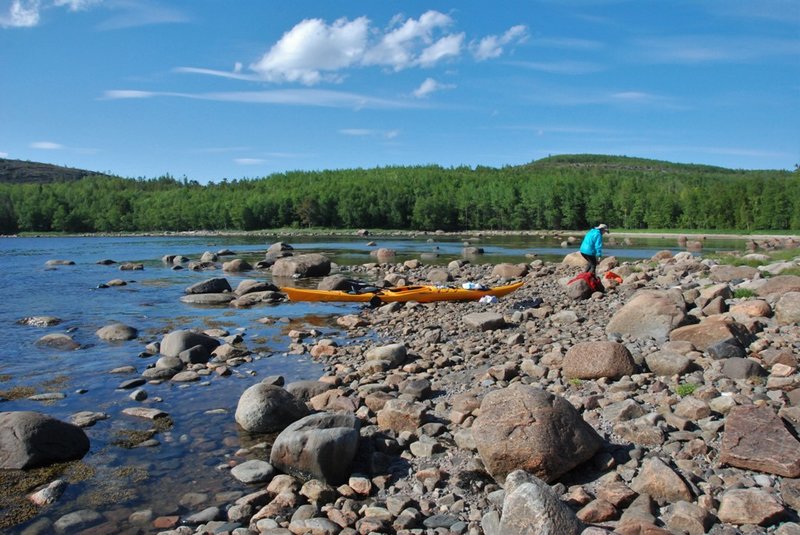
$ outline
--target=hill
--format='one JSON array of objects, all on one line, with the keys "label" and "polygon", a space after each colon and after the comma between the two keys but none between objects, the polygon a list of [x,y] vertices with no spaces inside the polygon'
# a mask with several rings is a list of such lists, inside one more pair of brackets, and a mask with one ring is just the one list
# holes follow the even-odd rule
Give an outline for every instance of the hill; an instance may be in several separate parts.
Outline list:
[{"label": "hill", "polygon": [[87,176],[96,175],[104,175],[104,173],[66,167],[43,163],[19,160],[5,159],[0,158],[0,183],[9,184],[22,184],[26,183],[45,184],[56,182],[70,182],[79,180]]}]

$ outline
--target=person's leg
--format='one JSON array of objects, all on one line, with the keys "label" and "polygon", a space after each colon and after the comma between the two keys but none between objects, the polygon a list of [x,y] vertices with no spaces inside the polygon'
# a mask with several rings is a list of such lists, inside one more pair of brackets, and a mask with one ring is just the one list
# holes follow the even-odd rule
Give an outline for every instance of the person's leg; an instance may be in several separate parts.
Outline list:
[{"label": "person's leg", "polygon": [[581,254],[588,264],[584,269],[584,272],[591,272],[592,274],[596,274],[597,258],[595,255],[589,255],[582,253]]}]

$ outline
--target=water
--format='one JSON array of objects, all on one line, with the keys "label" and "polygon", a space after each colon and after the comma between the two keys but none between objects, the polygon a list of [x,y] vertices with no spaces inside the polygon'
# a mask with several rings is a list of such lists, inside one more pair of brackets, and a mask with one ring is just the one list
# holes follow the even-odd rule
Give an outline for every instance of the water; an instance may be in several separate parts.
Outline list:
[{"label": "water", "polygon": [[[111,416],[86,429],[92,447],[82,462],[83,475],[63,474],[72,481],[63,497],[31,520],[9,528],[13,534],[44,516],[54,521],[64,514],[87,507],[105,515],[111,533],[132,529],[127,519],[134,510],[152,509],[155,515],[187,514],[230,501],[231,494],[256,490],[236,481],[225,467],[238,449],[266,439],[247,435],[237,428],[233,417],[240,394],[249,386],[269,375],[283,375],[287,382],[321,377],[325,368],[307,355],[288,355],[289,329],[316,328],[326,337],[348,343],[334,322],[338,316],[358,311],[359,304],[293,303],[265,304],[248,309],[195,307],[178,301],[187,286],[211,277],[226,276],[234,288],[244,278],[270,279],[268,274],[257,272],[234,275],[213,271],[172,270],[160,261],[165,254],[178,254],[197,259],[204,251],[233,250],[237,257],[258,261],[269,244],[264,237],[152,237],[0,238],[0,267],[3,305],[0,309],[0,391],[28,388],[36,393],[62,392],[66,398],[46,403],[23,398],[0,402],[1,411],[35,410],[66,421],[77,411],[102,411]],[[248,348],[255,352],[256,359],[235,369],[231,377],[204,376],[201,383],[144,385],[150,399],[142,403],[129,400],[130,391],[116,388],[124,380],[134,378],[157,359],[139,357],[148,342],[160,340],[164,333],[177,329],[218,327],[244,335]],[[370,252],[381,246],[397,250],[397,261],[425,256],[425,263],[445,264],[460,256],[465,243],[461,238],[437,236],[433,242],[427,238],[373,238],[378,245],[368,245],[368,239],[348,237],[283,237],[299,252],[323,252],[342,266],[371,262]],[[560,260],[568,251],[556,243],[532,237],[504,236],[470,240],[472,245],[484,248],[481,263],[524,262],[531,252],[547,260]],[[173,425],[154,434],[160,446],[130,449],[121,444],[134,432],[146,432],[153,422],[124,415],[121,409],[140,405],[156,407],[170,414]],[[674,242],[636,239],[636,245],[623,248],[607,245],[606,254],[625,259],[648,258],[661,249],[679,250]],[[97,338],[94,331],[116,321],[138,328],[138,340],[110,344]],[[39,347],[35,342],[46,333],[68,332],[83,348],[67,352]],[[63,320],[58,326],[42,328],[17,324],[22,317],[50,315]],[[143,271],[119,271],[119,265],[97,265],[101,259],[143,263]],[[190,492],[206,494],[206,500],[196,506],[181,505],[181,497]],[[706,244],[706,250],[740,249],[742,244],[731,241]],[[101,289],[97,286],[117,277],[129,282],[126,286]],[[76,265],[47,268],[45,262],[52,259],[69,259]],[[135,366],[136,374],[109,374],[110,370],[123,366]],[[17,511],[0,501],[0,517]],[[273,318],[271,325],[256,321],[265,317]],[[11,523],[0,518],[0,526]]]}]

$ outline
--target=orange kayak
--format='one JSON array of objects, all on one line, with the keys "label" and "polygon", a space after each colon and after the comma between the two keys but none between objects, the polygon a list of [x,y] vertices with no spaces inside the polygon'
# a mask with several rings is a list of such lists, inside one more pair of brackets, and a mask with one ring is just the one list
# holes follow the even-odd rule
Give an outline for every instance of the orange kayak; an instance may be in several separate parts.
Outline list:
[{"label": "orange kayak", "polygon": [[285,293],[291,301],[320,302],[368,302],[377,303],[372,299],[376,299],[383,303],[414,301],[424,303],[440,301],[474,301],[486,296],[502,297],[514,291],[523,286],[524,282],[517,282],[507,285],[484,289],[470,289],[441,287],[429,285],[396,287],[381,289],[375,292],[355,293],[287,287],[282,287],[281,291]]}]

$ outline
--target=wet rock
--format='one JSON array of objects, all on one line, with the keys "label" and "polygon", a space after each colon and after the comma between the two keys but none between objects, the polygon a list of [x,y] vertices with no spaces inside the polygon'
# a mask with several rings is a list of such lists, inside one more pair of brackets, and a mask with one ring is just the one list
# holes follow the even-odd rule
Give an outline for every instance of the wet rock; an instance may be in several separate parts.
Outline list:
[{"label": "wet rock", "polygon": [[185,289],[185,294],[212,294],[228,292],[232,292],[232,289],[228,280],[223,277],[218,277],[205,280],[191,285]]},{"label": "wet rock", "polygon": [[269,282],[249,279],[240,282],[234,292],[238,296],[243,296],[248,294],[264,292],[276,292],[280,289],[275,285]]},{"label": "wet rock", "polygon": [[273,277],[322,277],[328,275],[331,269],[331,263],[329,259],[323,255],[314,253],[312,254],[299,255],[279,259],[275,262],[271,269]]},{"label": "wet rock", "polygon": [[233,259],[222,264],[222,270],[226,272],[236,273],[240,272],[249,271],[253,269],[252,265],[246,261],[242,259]]},{"label": "wet rock", "polygon": [[0,468],[13,469],[25,469],[48,465],[58,462],[80,459],[89,451],[90,442],[81,427],[52,418],[41,413],[30,411],[0,412]]},{"label": "wet rock", "polygon": [[239,399],[235,415],[236,422],[247,431],[259,433],[266,433],[279,431],[308,414],[308,409],[305,404],[280,387],[263,383],[259,383],[248,388]]},{"label": "wet rock", "polygon": [[188,304],[211,306],[220,306],[227,305],[235,299],[235,295],[228,293],[210,293],[206,294],[191,294],[183,296],[179,299],[182,302]]},{"label": "wet rock", "polygon": [[97,512],[92,510],[84,509],[66,514],[54,522],[53,526],[58,534],[69,534],[84,530],[101,523],[105,518]]},{"label": "wet rock", "polygon": [[345,481],[350,474],[349,470],[357,449],[360,423],[354,415],[341,413],[334,414],[319,413],[307,416],[291,424],[278,435],[270,453],[270,463],[278,469],[289,473],[317,479],[333,485]]},{"label": "wet rock", "polygon": [[186,330],[178,330],[171,332],[164,336],[160,344],[160,351],[162,355],[174,357],[178,357],[182,351],[192,348],[197,345],[203,346],[210,352],[214,350],[219,344],[218,340],[204,334]]},{"label": "wet rock", "polygon": [[51,333],[40,338],[36,343],[36,345],[64,351],[70,351],[78,349],[82,346],[70,336],[62,333]]},{"label": "wet rock", "polygon": [[96,334],[100,339],[113,342],[118,341],[126,341],[135,339],[138,335],[137,329],[121,323],[115,323],[103,327],[97,330]]},{"label": "wet rock", "polygon": [[20,319],[17,323],[36,327],[48,327],[57,325],[61,323],[61,319],[56,317],[50,316],[31,316]]},{"label": "wet rock", "polygon": [[49,267],[62,266],[71,265],[75,265],[75,262],[71,260],[59,259],[52,259],[45,262],[45,266]]},{"label": "wet rock", "polygon": [[61,479],[57,479],[41,489],[35,492],[28,497],[31,502],[38,506],[42,506],[51,504],[57,501],[64,493],[68,485],[66,481]]},{"label": "wet rock", "polygon": [[236,466],[230,471],[234,478],[244,483],[251,484],[265,483],[271,480],[275,473],[275,468],[268,462],[260,460],[250,460]]}]

